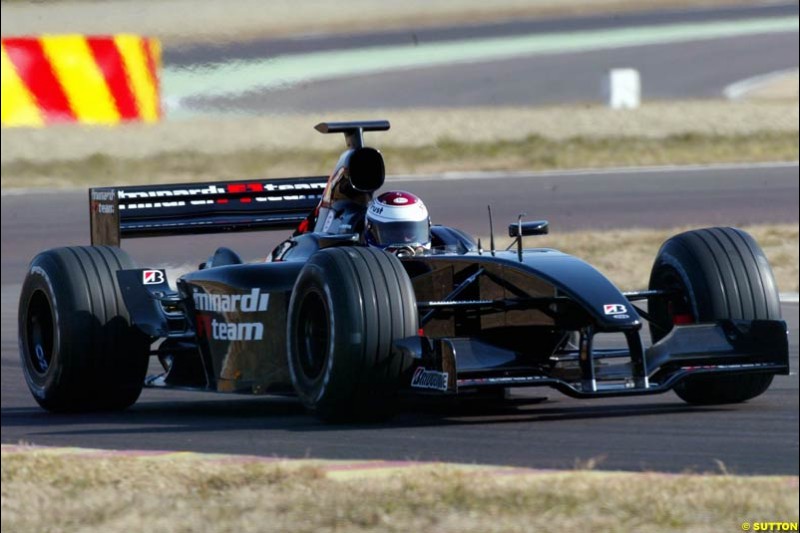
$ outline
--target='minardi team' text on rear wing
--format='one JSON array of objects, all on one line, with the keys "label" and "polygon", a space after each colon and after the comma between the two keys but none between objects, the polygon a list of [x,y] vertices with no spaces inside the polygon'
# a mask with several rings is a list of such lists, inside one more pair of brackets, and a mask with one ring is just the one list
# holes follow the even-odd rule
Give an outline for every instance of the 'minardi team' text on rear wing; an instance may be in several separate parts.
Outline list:
[{"label": "'minardi team' text on rear wing", "polygon": [[91,244],[119,246],[122,238],[145,237],[270,229],[290,229],[300,223],[318,204],[327,183],[327,177],[304,177],[283,179],[230,181],[177,184],[94,188],[89,189]]}]

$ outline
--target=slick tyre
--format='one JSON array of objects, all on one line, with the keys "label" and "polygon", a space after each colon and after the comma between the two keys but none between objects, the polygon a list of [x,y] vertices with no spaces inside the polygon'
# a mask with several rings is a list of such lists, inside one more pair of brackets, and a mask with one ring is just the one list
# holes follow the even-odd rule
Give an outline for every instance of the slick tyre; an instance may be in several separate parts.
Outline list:
[{"label": "slick tyre", "polygon": [[[654,343],[666,336],[675,322],[710,322],[722,319],[781,319],[778,291],[771,268],[762,250],[751,236],[742,230],[731,228],[710,228],[686,232],[672,237],[662,245],[652,269],[649,285],[651,289],[675,290],[675,297],[651,301],[650,312],[654,319],[649,326]],[[719,376],[698,376],[686,379],[675,388],[675,393],[687,403],[704,405],[738,403],[754,398],[766,391],[774,377],[768,374],[743,374]]]},{"label": "slick tyre", "polygon": [[323,420],[334,422],[383,420],[393,414],[396,394],[402,377],[410,372],[411,360],[392,349],[396,340],[417,334],[418,320],[415,295],[410,280],[398,258],[381,250],[357,247],[341,247],[321,250],[310,259],[296,281],[290,303],[287,335],[289,367],[294,388],[305,406]]},{"label": "slick tyre", "polygon": [[32,261],[21,290],[18,325],[20,356],[27,385],[39,405],[50,411],[90,411],[123,409],[134,403],[141,392],[148,364],[149,340],[131,325],[116,279],[116,270],[137,268],[127,254],[120,249],[104,246],[85,246],[52,249],[39,254]]}]

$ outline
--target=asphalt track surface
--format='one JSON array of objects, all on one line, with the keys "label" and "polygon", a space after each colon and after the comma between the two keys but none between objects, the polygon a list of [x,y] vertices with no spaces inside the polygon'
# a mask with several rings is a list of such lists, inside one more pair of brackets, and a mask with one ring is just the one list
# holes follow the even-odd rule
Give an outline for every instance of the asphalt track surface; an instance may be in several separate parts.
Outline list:
[{"label": "asphalt track surface", "polygon": [[[421,197],[428,207],[433,223],[458,227],[475,236],[489,236],[487,205],[491,205],[497,236],[523,212],[530,219],[548,219],[552,233],[588,229],[647,227],[666,228],[689,225],[742,225],[765,223],[797,223],[799,209],[798,165],[794,162],[777,164],[641,170],[605,170],[505,175],[501,173],[451,179],[447,175],[416,179],[389,177],[384,188],[407,190]],[[2,196],[2,245],[1,249],[2,285],[20,283],[29,260],[40,250],[56,246],[89,244],[88,196],[85,190],[25,192]],[[143,265],[199,263],[219,245],[235,249],[247,260],[262,258],[288,234],[284,231],[127,240],[123,246]]]},{"label": "asphalt track surface", "polygon": [[[510,59],[412,69],[308,82],[282,90],[254,90],[234,95],[184,98],[179,104],[184,111],[254,113],[289,112],[328,112],[332,110],[416,107],[452,107],[508,105],[549,105],[580,102],[597,102],[603,99],[602,82],[609,68],[635,67],[642,75],[642,99],[667,99],[720,98],[726,86],[747,77],[798,67],[798,32],[788,31],[707,40],[625,47],[616,49],[535,55]],[[515,35],[542,34],[703,21],[733,21],[755,17],[798,15],[798,5],[791,4],[686,11],[662,11],[639,14],[514,22],[468,27],[451,27],[414,31],[410,30],[362,35],[232,43],[166,51],[164,65],[182,67],[222,61],[238,61],[327,50]]]},{"label": "asphalt track surface", "polygon": [[[87,233],[85,191],[2,196],[2,442],[121,449],[187,450],[275,456],[356,459],[433,460],[568,469],[595,459],[601,469],[718,472],[722,463],[728,471],[745,474],[798,474],[798,375],[779,376],[766,394],[743,405],[706,408],[689,407],[671,393],[647,398],[573,400],[548,389],[515,390],[517,398],[548,397],[545,403],[493,406],[412,403],[395,420],[376,426],[326,426],[306,414],[293,399],[244,397],[176,391],[145,390],[135,407],[118,414],[52,415],[38,408],[27,390],[19,366],[16,335],[16,304],[26,262],[38,250],[62,244],[85,244]],[[442,179],[404,183],[424,196],[441,222],[458,225],[483,216],[485,202],[495,199],[498,222],[516,211],[514,196],[537,200],[536,216],[549,216],[555,228],[620,227],[636,219],[641,226],[701,224],[752,222],[798,222],[797,165],[768,168],[626,173],[616,177],[600,174],[519,177],[450,181]],[[124,246],[145,265],[169,260],[198,262],[220,244],[232,245],[247,255],[260,256],[268,247],[265,235],[245,235],[136,240]],[[791,366],[798,369],[798,305],[781,305],[790,329]],[[447,211],[456,194],[472,202]]]},{"label": "asphalt track surface", "polygon": [[163,51],[163,63],[172,66],[189,66],[207,63],[248,60],[291,54],[300,54],[335,49],[353,49],[367,47],[435,42],[476,38],[500,37],[538,33],[576,32],[623,27],[739,20],[752,18],[789,16],[798,14],[798,2],[765,3],[749,6],[715,7],[677,10],[667,9],[634,13],[616,13],[587,16],[572,16],[565,18],[547,18],[515,20],[486,24],[447,26],[428,28],[410,28],[369,33],[330,35],[305,35],[281,39],[259,39],[242,42],[223,42],[169,47]]}]

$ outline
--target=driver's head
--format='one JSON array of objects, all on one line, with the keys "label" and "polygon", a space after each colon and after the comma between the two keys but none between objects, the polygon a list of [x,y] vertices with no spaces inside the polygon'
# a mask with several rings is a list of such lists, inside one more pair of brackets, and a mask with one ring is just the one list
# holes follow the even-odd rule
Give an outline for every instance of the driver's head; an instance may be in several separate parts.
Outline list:
[{"label": "driver's head", "polygon": [[430,223],[428,211],[421,199],[410,193],[402,191],[390,191],[382,194],[372,200],[367,210],[365,240],[371,246],[378,247],[402,255],[413,255],[430,248],[431,241],[430,232]]}]

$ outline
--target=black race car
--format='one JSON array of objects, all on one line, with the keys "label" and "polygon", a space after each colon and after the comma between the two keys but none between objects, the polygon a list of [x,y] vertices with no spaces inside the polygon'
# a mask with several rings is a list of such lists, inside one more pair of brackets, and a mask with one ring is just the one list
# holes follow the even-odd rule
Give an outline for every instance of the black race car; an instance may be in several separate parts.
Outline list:
[{"label": "black race car", "polygon": [[[432,226],[432,249],[403,257],[363,245],[362,229],[366,205],[385,180],[381,152],[363,145],[363,132],[389,129],[388,121],[319,124],[319,132],[345,134],[347,146],[330,177],[89,189],[92,245],[46,250],[33,259],[23,286],[19,309],[19,345],[26,381],[38,404],[51,411],[124,409],[135,402],[144,386],[252,394],[296,394],[309,409],[326,420],[375,420],[392,413],[398,397],[408,393],[449,396],[500,392],[509,387],[550,386],[578,399],[642,395],[674,391],[689,404],[739,403],[764,393],[776,375],[789,373],[787,326],[782,320],[776,284],[763,252],[748,234],[734,228],[710,228],[678,234],[663,244],[655,260],[648,290],[623,293],[589,264],[553,249],[523,249],[522,238],[547,232],[547,221],[512,223],[507,229],[518,245],[511,251],[484,250],[467,234],[447,226]],[[163,269],[142,269],[119,247],[121,238],[299,227],[295,234],[277,247],[265,263],[244,263],[235,252],[221,247],[195,271],[178,278],[173,291]],[[597,333],[619,333],[628,347],[602,350],[592,345]],[[158,357],[164,371],[147,377],[150,355]],[[655,344],[645,347],[640,333],[645,319]]]}]

